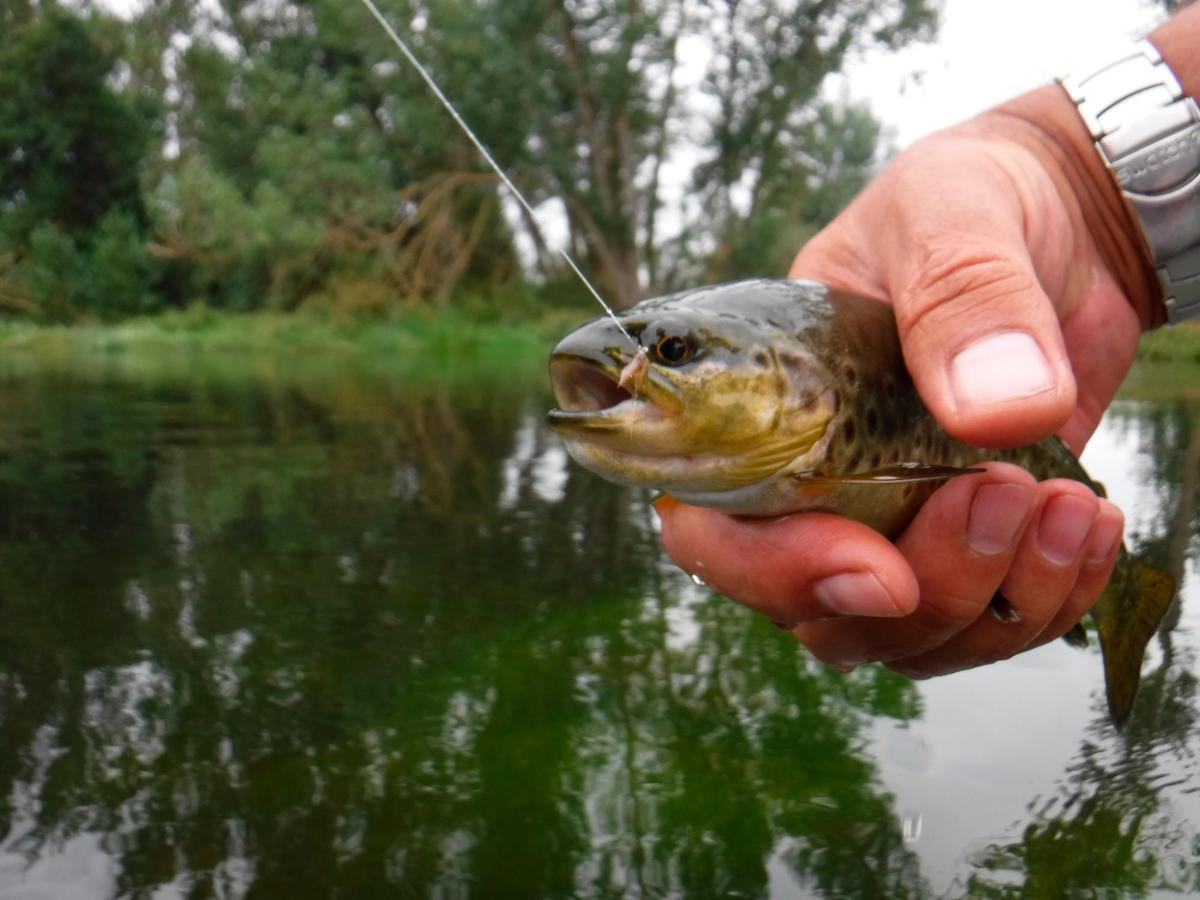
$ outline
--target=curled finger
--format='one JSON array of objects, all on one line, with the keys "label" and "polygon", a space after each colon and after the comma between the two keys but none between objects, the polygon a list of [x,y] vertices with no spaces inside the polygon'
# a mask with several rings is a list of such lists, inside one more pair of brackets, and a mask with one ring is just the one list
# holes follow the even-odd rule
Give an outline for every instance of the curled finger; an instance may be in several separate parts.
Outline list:
[{"label": "curled finger", "polygon": [[895,662],[892,668],[914,677],[924,677],[974,667],[1010,657],[1032,645],[1060,612],[1068,599],[1073,596],[1093,533],[1099,521],[1100,502],[1085,485],[1062,478],[1039,483],[1032,522],[1019,540],[999,589],[1010,614],[1003,617],[983,615],[934,650]]},{"label": "curled finger", "polygon": [[939,647],[983,616],[1009,570],[1010,564],[1035,510],[1037,493],[1034,477],[1016,466],[989,462],[982,474],[954,479],[933,494],[897,542],[918,580],[921,602],[909,616],[893,622],[863,620],[804,623],[793,631],[822,660],[842,666],[864,662],[905,659]]},{"label": "curled finger", "polygon": [[917,606],[918,592],[915,576],[899,552],[887,539],[863,525],[841,517],[822,514],[802,514],[773,519],[735,518],[710,509],[688,506],[666,498],[654,504],[662,522],[662,541],[669,555],[683,570],[698,576],[721,593],[788,627],[799,622],[845,616],[893,619],[910,613]]}]

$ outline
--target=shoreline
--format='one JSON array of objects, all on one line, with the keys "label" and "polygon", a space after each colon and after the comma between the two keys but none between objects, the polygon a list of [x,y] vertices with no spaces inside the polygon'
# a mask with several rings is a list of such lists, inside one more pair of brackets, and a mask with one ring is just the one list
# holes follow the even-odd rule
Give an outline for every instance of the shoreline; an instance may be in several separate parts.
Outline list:
[{"label": "shoreline", "polygon": [[585,315],[571,316],[556,312],[531,321],[490,321],[452,311],[435,314],[412,313],[387,319],[336,318],[312,314],[261,312],[238,314],[195,308],[109,323],[89,322],[66,325],[13,321],[0,324],[0,351],[38,353],[69,349],[109,352],[119,352],[189,347],[228,352],[294,351],[299,350],[336,354],[360,354],[366,351],[449,353],[470,351],[488,354],[501,350],[521,355],[548,352],[559,336]]},{"label": "shoreline", "polygon": [[[19,321],[0,322],[0,360],[31,363],[67,361],[81,357],[178,357],[177,362],[202,359],[209,363],[267,360],[278,363],[300,354],[302,361],[403,373],[430,367],[487,371],[542,372],[552,346],[570,330],[588,319],[589,310],[552,310],[532,319],[490,319],[454,310],[431,314],[414,312],[385,319],[341,318],[308,313],[257,312],[240,314],[197,307],[109,323],[44,324]],[[1160,329],[1142,336],[1133,371],[1121,393],[1137,386],[1152,371],[1200,364],[1200,328],[1200,324]]]}]

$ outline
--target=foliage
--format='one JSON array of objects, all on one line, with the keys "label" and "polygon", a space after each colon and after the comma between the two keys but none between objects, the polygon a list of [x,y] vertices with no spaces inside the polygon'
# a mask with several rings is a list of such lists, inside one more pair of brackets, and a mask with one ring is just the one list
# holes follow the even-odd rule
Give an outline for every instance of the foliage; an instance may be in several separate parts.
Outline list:
[{"label": "foliage", "polygon": [[[0,293],[7,308],[38,312],[52,318],[68,318],[88,309],[101,314],[124,312],[144,307],[141,299],[154,288],[152,273],[137,245],[144,244],[143,210],[139,188],[139,165],[152,137],[151,119],[141,104],[118,93],[110,83],[118,67],[119,32],[114,22],[97,15],[84,20],[49,3],[36,15],[26,7],[0,48],[0,248]],[[93,266],[98,269],[95,282],[89,277]],[[117,298],[112,291],[131,291]]]},{"label": "foliage", "polygon": [[726,281],[756,273],[785,273],[797,249],[818,228],[829,222],[865,185],[877,162],[883,137],[881,126],[866,106],[822,103],[802,130],[801,145],[806,148],[792,159],[775,163],[770,176],[775,186],[759,186],[752,209],[742,214],[732,213],[721,244],[704,261],[702,278],[706,281]]},{"label": "foliage", "polygon": [[157,282],[158,265],[148,252],[145,235],[137,220],[128,212],[118,207],[112,209],[97,227],[91,255],[91,275],[90,308],[105,318],[116,318],[150,312],[158,308],[162,296],[151,289]]},{"label": "foliage", "polygon": [[86,276],[86,264],[74,239],[52,225],[44,224],[35,228],[30,236],[24,260],[16,271],[18,283],[22,286],[42,313],[54,319],[67,319],[76,311],[79,287]]},{"label": "foliage", "polygon": [[492,365],[488,379],[502,372],[529,374],[529,383],[544,387],[546,359],[557,337],[579,321],[563,311],[541,315],[540,319],[482,322],[470,302],[433,315],[415,310],[381,320],[359,316],[333,317],[305,312],[264,311],[246,315],[199,306],[125,318],[118,322],[99,322],[67,326],[12,322],[0,327],[0,354],[10,358],[16,353],[33,360],[73,359],[124,354],[131,358],[181,362],[180,374],[195,370],[197,357],[215,360],[220,368],[266,359],[285,364],[301,353],[309,369],[335,374],[348,369],[401,373],[418,372],[436,362],[442,369]]},{"label": "foliage", "polygon": [[[688,281],[781,272],[798,243],[831,218],[876,167],[883,142],[878,123],[866,109],[823,99],[822,85],[856,47],[893,46],[931,34],[936,0],[651,0],[635,4],[605,0],[394,0],[381,5],[502,165],[544,214],[542,224],[510,202],[491,170],[363,8],[343,0],[281,0],[277,2],[148,0],[126,26],[101,14],[21,1],[0,13],[0,309],[52,318],[117,317],[199,302],[227,310],[335,308],[381,315],[405,303],[443,307],[458,293],[514,295],[513,285],[556,284],[563,271],[541,228],[561,208],[569,247],[617,305]],[[703,71],[684,65],[698,54],[711,59]]]},{"label": "foliage", "polygon": [[[850,50],[878,43],[893,46],[931,34],[936,6],[923,0],[752,0],[699,4],[678,0],[633,4],[516,0],[502,5],[479,4],[477,32],[502,36],[489,47],[490,70],[520,75],[510,101],[521,113],[519,123],[506,122],[505,160],[538,198],[559,197],[564,203],[573,246],[621,306],[639,298],[646,284],[657,289],[713,274],[740,275],[753,271],[738,265],[735,252],[782,215],[795,224],[811,182],[833,162],[813,138],[832,124],[819,96],[827,75],[839,69]],[[666,170],[682,167],[692,171],[682,199],[673,201],[663,183]],[[710,57],[698,89],[688,89],[682,68],[697,53]],[[676,144],[699,141],[700,158],[686,159]],[[869,172],[878,157],[875,142],[860,164]],[[427,3],[429,21],[440,25],[441,4]],[[514,123],[528,131],[520,145],[511,140]],[[680,221],[674,232],[664,223],[667,215]],[[809,231],[829,219],[807,221]]]},{"label": "foliage", "polygon": [[138,211],[138,166],[150,135],[138,108],[118,96],[106,82],[117,64],[117,52],[108,40],[111,22],[97,19],[93,24],[51,5],[43,16],[15,29],[15,34],[0,46],[0,148],[0,207],[4,208],[3,229],[9,239],[22,239],[42,224],[51,223],[74,236],[84,236],[116,205]]},{"label": "foliage", "polygon": [[1146,334],[1141,339],[1138,350],[1139,358],[1151,361],[1167,361],[1190,362],[1200,361],[1200,326],[1196,323],[1186,323],[1170,328],[1161,328]]}]

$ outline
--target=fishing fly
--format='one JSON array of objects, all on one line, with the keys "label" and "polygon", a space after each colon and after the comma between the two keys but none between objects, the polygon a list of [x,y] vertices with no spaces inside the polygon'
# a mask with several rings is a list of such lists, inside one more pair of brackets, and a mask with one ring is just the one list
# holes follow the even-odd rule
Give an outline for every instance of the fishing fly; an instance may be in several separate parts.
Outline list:
[{"label": "fishing fly", "polygon": [[[406,59],[418,73],[436,97],[470,140],[516,200],[535,222],[539,219],[531,205],[496,161],[484,144],[462,117],[428,71],[371,0],[362,0],[363,4],[378,22]],[[648,362],[646,349],[638,344],[586,276],[566,249],[560,249],[560,253],[572,270],[628,340],[638,349],[631,366],[641,360],[635,371],[642,376]],[[641,376],[633,381],[640,388]]]}]

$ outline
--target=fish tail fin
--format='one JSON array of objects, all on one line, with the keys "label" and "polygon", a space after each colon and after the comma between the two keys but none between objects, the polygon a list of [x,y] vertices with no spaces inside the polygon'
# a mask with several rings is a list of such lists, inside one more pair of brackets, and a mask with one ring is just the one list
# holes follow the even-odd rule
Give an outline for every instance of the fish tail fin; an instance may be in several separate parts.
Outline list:
[{"label": "fish tail fin", "polygon": [[1168,572],[1151,566],[1133,558],[1128,558],[1128,570],[1123,578],[1113,578],[1093,613],[1095,617],[1104,664],[1107,698],[1112,721],[1120,729],[1128,719],[1138,687],[1145,651],[1175,596],[1175,578]]}]

